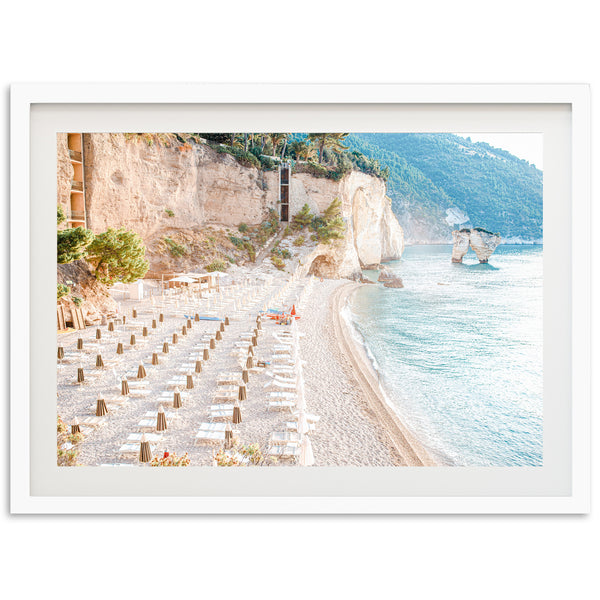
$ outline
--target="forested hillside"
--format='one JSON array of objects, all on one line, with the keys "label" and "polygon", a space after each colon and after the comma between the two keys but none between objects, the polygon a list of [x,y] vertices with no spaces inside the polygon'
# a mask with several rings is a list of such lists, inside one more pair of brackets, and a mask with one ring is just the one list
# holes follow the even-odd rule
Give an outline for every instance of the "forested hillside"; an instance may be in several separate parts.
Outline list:
[{"label": "forested hillside", "polygon": [[351,151],[356,151],[378,161],[383,169],[388,168],[388,193],[409,242],[449,240],[451,228],[445,221],[447,208],[456,207],[468,214],[471,224],[498,233],[504,238],[541,239],[543,230],[542,173],[535,167],[503,150],[492,147],[484,143],[474,143],[459,136],[448,134],[388,133],[352,133],[345,141]]}]

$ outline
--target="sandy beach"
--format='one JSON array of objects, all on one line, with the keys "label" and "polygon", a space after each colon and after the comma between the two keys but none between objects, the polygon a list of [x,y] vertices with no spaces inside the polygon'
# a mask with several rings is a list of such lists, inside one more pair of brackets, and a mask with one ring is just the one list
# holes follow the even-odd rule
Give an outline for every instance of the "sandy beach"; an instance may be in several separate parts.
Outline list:
[{"label": "sandy beach", "polygon": [[[352,466],[433,465],[434,461],[400,421],[386,402],[375,373],[362,348],[353,340],[340,311],[350,295],[359,285],[345,280],[321,280],[303,276],[290,284],[283,274],[266,284],[226,287],[198,305],[197,312],[208,306],[222,316],[231,315],[230,322],[210,353],[210,359],[202,361],[202,372],[193,374],[194,389],[186,390],[187,374],[194,371],[195,362],[219,326],[217,321],[194,321],[186,336],[181,333],[187,321],[183,315],[193,311],[183,307],[183,296],[168,297],[162,308],[159,298],[122,302],[122,312],[126,318],[125,325],[117,324],[113,333],[105,325],[100,327],[101,340],[96,340],[96,327],[60,334],[57,342],[64,347],[68,360],[58,368],[58,413],[67,424],[75,418],[84,426],[85,438],[79,445],[78,463],[84,465],[139,464],[137,452],[122,455],[121,450],[133,435],[145,431],[160,438],[153,442],[153,455],[187,453],[192,466],[210,466],[221,442],[195,444],[195,437],[202,424],[211,423],[211,408],[220,402],[214,398],[221,389],[217,380],[225,373],[235,373],[236,380],[241,376],[257,315],[276,294],[281,294],[277,301],[281,307],[296,305],[298,313],[299,355],[303,365],[306,413],[319,417],[310,437],[316,466]],[[269,403],[281,388],[274,384],[273,358],[290,327],[264,318],[253,358],[272,362],[268,368],[251,368],[246,388],[247,398],[241,402],[242,422],[232,426],[239,444],[257,444],[267,453],[272,434],[287,432],[294,418],[290,411],[270,409]],[[138,425],[162,405],[169,421],[167,430],[159,434],[152,426],[145,429]],[[85,420],[94,415],[98,397],[105,398],[110,412],[87,430]],[[183,397],[183,406],[177,410],[172,407],[175,377],[183,377],[179,384]],[[132,389],[129,396],[121,396],[121,379],[126,374]],[[97,354],[101,354],[104,361],[121,359],[103,369],[95,368]],[[297,459],[278,458],[274,466],[295,465]],[[136,376],[139,364],[144,365],[148,376],[138,381]],[[77,369],[84,368],[86,382],[77,384]],[[123,343],[124,353],[119,357],[116,352],[118,342]],[[152,353],[157,353],[160,365],[151,365]],[[75,350],[79,338],[83,339],[84,351]],[[170,342],[168,355],[162,352],[164,341]],[[134,395],[139,384],[144,395]],[[130,344],[132,334],[136,336],[135,347]],[[157,318],[160,312],[165,316],[161,324]],[[174,333],[178,334],[177,344],[172,343]]]}]

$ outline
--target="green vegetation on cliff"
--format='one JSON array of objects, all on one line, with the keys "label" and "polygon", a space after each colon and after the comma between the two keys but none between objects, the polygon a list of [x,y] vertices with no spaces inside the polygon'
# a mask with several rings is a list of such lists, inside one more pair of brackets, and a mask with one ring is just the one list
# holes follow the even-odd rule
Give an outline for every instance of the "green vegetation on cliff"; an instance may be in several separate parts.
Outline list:
[{"label": "green vegetation on cliff", "polygon": [[453,134],[391,133],[361,133],[348,135],[347,142],[350,147],[376,160],[389,170],[388,191],[394,211],[399,215],[408,212],[438,227],[444,224],[446,208],[456,207],[468,214],[472,224],[493,231],[499,231],[503,237],[541,238],[543,230],[543,174],[533,165],[505,151],[481,142],[476,143]]}]

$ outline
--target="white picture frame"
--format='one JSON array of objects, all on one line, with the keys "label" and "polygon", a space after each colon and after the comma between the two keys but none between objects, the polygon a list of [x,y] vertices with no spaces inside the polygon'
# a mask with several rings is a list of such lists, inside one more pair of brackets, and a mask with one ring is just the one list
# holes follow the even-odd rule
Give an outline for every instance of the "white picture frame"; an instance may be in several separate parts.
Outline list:
[{"label": "white picture frame", "polygon": [[[587,85],[340,85],[78,84],[18,84],[11,87],[11,334],[10,345],[11,373],[11,491],[11,513],[587,513],[590,505],[590,100]],[[567,409],[571,421],[562,427],[570,432],[560,445],[563,483],[558,492],[548,492],[549,485],[537,491],[517,487],[485,494],[477,485],[496,474],[480,471],[471,482],[467,469],[435,468],[429,476],[442,484],[448,477],[461,478],[460,485],[455,483],[451,493],[440,493],[433,480],[430,493],[402,493],[370,494],[368,488],[349,494],[328,491],[310,494],[310,480],[303,495],[261,494],[258,488],[251,494],[196,494],[166,495],[150,485],[147,478],[125,494],[117,490],[126,484],[122,473],[111,473],[107,494],[94,494],[88,467],[70,469],[70,485],[77,486],[78,494],[68,492],[40,493],[43,480],[52,480],[54,471],[40,462],[41,438],[36,435],[39,408],[53,402],[52,380],[48,378],[48,395],[32,394],[32,374],[37,387],[43,376],[31,363],[32,344],[47,338],[35,325],[39,315],[34,306],[38,295],[36,286],[51,284],[55,275],[43,271],[35,246],[44,236],[36,220],[56,190],[39,191],[38,172],[32,168],[34,154],[53,140],[32,137],[45,122],[46,131],[61,131],[65,121],[76,123],[80,131],[100,131],[89,124],[97,114],[107,131],[182,131],[188,109],[195,106],[228,112],[232,123],[244,123],[243,111],[252,112],[252,107],[280,107],[271,111],[274,125],[294,107],[339,106],[376,115],[391,107],[428,116],[431,131],[459,130],[447,123],[449,112],[493,113],[499,128],[510,127],[510,117],[524,108],[542,117],[558,106],[567,111],[570,147],[560,149],[570,160],[545,163],[568,188],[571,198],[563,198],[572,225],[565,229],[566,246],[556,256],[570,276],[564,283],[568,300],[559,316],[571,327],[569,339],[562,339],[571,383]],[[356,469],[350,476],[376,487],[377,471]],[[148,125],[161,114],[177,122],[173,128]],[[185,474],[175,483],[173,473],[160,473],[163,485],[185,485]],[[228,482],[239,490],[262,485],[247,478]],[[545,452],[562,440],[545,438]],[[553,369],[545,369],[545,379],[557,376]],[[471,121],[463,131],[477,131]],[[56,164],[54,155],[46,157],[48,164]],[[59,116],[53,125],[50,111]],[[328,472],[329,479],[338,477],[335,471]],[[550,175],[548,193],[555,184]],[[503,124],[499,115],[509,115]],[[520,479],[526,479],[528,471],[524,470]],[[340,478],[340,489],[347,487]]]}]

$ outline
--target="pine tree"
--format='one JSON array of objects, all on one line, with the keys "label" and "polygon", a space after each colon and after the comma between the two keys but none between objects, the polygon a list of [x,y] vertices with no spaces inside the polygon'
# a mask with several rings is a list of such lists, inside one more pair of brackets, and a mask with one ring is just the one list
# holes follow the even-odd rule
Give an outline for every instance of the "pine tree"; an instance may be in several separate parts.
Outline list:
[{"label": "pine tree", "polygon": [[148,270],[149,264],[145,257],[145,247],[140,236],[136,233],[122,228],[118,230],[110,228],[107,231],[97,236],[88,248],[88,261],[95,265],[95,275],[98,280],[110,286],[119,281],[125,283],[132,282],[143,277]]}]

